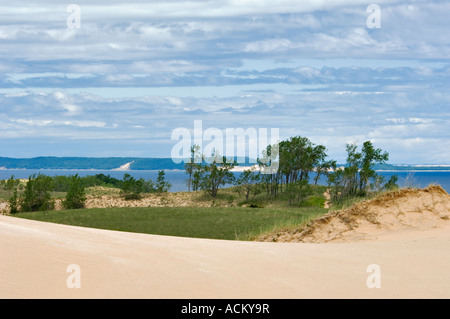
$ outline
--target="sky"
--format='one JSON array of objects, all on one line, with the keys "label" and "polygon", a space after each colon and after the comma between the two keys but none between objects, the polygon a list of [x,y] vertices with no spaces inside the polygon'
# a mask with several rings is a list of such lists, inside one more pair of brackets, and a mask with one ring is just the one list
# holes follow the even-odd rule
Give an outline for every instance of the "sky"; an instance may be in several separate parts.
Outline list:
[{"label": "sky", "polygon": [[[77,1],[72,4],[52,1],[0,1],[0,156],[22,158],[41,156],[132,157],[169,157],[178,140],[171,138],[177,128],[194,129],[194,121],[202,121],[203,129],[278,129],[280,141],[296,135],[307,137],[314,143],[325,145],[330,159],[345,162],[345,144],[360,144],[368,140],[390,154],[389,164],[450,164],[450,2],[444,1],[269,0],[161,1]],[[370,4],[376,4],[375,11],[367,10]]]}]

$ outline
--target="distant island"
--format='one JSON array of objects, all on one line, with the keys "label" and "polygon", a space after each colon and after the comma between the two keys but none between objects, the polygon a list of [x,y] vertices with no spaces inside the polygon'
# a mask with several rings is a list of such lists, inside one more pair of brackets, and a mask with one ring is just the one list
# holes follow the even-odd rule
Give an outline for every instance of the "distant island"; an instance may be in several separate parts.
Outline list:
[{"label": "distant island", "polygon": [[[62,170],[67,169],[73,170],[80,169],[105,170],[174,170],[185,170],[184,163],[176,163],[170,158],[145,158],[123,157],[47,157],[21,158],[16,158],[0,157],[0,169],[58,169]],[[396,165],[392,164],[376,164],[374,167],[375,170],[386,171],[450,171],[450,165],[416,165],[400,164]],[[251,166],[256,162],[247,158],[245,161],[238,161],[246,163],[239,166]]]}]

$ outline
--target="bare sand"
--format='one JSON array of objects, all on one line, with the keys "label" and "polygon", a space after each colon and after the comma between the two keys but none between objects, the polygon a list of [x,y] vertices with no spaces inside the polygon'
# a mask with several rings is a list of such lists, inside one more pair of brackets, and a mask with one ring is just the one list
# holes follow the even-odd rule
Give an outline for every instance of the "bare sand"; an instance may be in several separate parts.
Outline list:
[{"label": "bare sand", "polygon": [[[247,242],[171,237],[93,229],[26,220],[0,214],[0,298],[140,298],[177,299],[206,298],[227,299],[268,298],[272,299],[337,298],[450,298],[450,196],[437,187],[421,191],[407,191],[376,200],[361,203],[351,209],[332,213],[317,220],[301,231],[281,234],[270,242]],[[67,271],[69,265],[78,265],[80,288],[71,288],[66,283],[74,274]],[[378,275],[376,282],[380,284],[379,288],[369,288],[373,275]],[[368,272],[369,265],[378,265],[379,273]]]},{"label": "bare sand", "polygon": [[[291,243],[245,242],[169,237],[93,229],[26,220],[9,216],[0,216],[0,298],[162,298],[166,299],[193,298],[265,298],[282,299],[319,298],[450,298],[450,226],[421,231],[413,230],[397,232],[376,240],[347,243]],[[380,288],[369,288],[367,267],[372,264],[380,265]],[[67,267],[72,264],[78,265],[80,270],[80,288],[68,288],[67,281],[71,273],[67,272]]]},{"label": "bare sand", "polygon": [[259,240],[264,241],[318,243],[347,242],[378,239],[385,236],[412,230],[421,231],[447,226],[450,222],[450,196],[442,187],[434,185],[423,189],[411,188],[388,192],[372,199],[357,203],[346,209],[331,212],[312,221],[304,227],[263,235]]}]

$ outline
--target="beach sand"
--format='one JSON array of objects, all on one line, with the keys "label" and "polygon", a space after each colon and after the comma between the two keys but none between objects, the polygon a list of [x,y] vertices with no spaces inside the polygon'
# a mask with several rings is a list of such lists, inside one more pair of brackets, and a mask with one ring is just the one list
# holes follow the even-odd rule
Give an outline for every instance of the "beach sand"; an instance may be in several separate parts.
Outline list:
[{"label": "beach sand", "polygon": [[[246,242],[170,237],[102,230],[41,222],[0,215],[0,298],[162,298],[166,299],[191,298],[256,298],[290,299],[309,298],[450,298],[450,229],[448,225],[426,230],[403,230],[372,240],[347,243],[292,243]],[[380,288],[368,288],[367,281],[369,277],[368,266],[374,264],[380,267]],[[67,281],[74,274],[67,272],[69,265],[78,265],[80,288],[68,288]]]},{"label": "beach sand", "polygon": [[[360,203],[340,212],[333,212],[318,218],[302,229],[274,234],[253,242],[184,238],[112,231],[47,223],[0,215],[0,298],[80,298],[237,299],[370,298],[450,298],[450,196],[437,185],[423,190],[404,190],[386,194],[373,200]],[[79,288],[72,286],[79,282]]]}]

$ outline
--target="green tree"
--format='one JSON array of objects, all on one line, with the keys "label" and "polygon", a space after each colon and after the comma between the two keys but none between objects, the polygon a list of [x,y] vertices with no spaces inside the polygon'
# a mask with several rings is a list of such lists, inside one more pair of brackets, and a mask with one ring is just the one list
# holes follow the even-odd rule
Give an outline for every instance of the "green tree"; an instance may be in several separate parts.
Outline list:
[{"label": "green tree", "polygon": [[371,141],[367,141],[363,143],[361,154],[361,159],[359,175],[360,177],[359,183],[359,187],[360,191],[366,190],[369,180],[373,178],[378,178],[376,172],[372,167],[377,163],[381,164],[386,162],[389,158],[389,154],[386,152],[384,152],[380,149],[375,149]]},{"label": "green tree", "polygon": [[281,177],[279,153],[279,144],[269,145],[262,152],[262,156],[257,160],[259,168],[262,173],[260,178],[261,182],[261,186],[266,189],[267,195],[276,196],[278,192],[281,181]]},{"label": "green tree", "polygon": [[295,182],[291,183],[287,186],[286,192],[288,196],[289,200],[289,205],[293,205],[295,204],[300,205],[308,196],[312,194],[312,189],[311,185],[309,185],[308,181],[304,179],[305,180],[299,180]]},{"label": "green tree", "polygon": [[321,175],[323,175],[327,176],[330,174],[330,170],[336,167],[336,161],[332,160],[324,161],[326,160],[322,159],[321,160],[316,167],[316,175],[314,178],[314,184],[317,185]]},{"label": "green tree", "polygon": [[194,172],[192,178],[192,190],[195,191],[199,190],[201,189],[202,173],[201,166],[200,169],[195,171]]},{"label": "green tree", "polygon": [[18,213],[19,211],[18,198],[17,189],[14,189],[13,191],[13,195],[9,198],[10,212],[12,214]]},{"label": "green tree", "polygon": [[[278,168],[276,172],[272,171],[263,178],[263,183],[267,190],[268,194],[277,195],[279,191],[283,193],[283,183],[286,188],[292,183],[305,180],[309,182],[311,172],[316,171],[316,176],[314,180],[317,183],[321,175],[326,173],[328,168],[332,163],[332,161],[326,161],[326,147],[322,145],[316,145],[307,138],[300,136],[295,136],[274,145],[269,145],[263,153],[263,158],[267,158],[272,153],[272,149],[276,149],[278,157]],[[267,165],[263,164],[258,161],[263,170]]]},{"label": "green tree", "polygon": [[20,182],[19,180],[15,179],[15,177],[13,174],[8,180],[4,182],[4,187],[3,185],[4,190],[8,191],[8,197],[10,197],[12,192],[13,194],[14,190],[16,190]]},{"label": "green tree", "polygon": [[398,188],[398,176],[396,175],[392,175],[389,180],[385,183],[384,188],[384,189],[389,190],[393,190]]},{"label": "green tree", "polygon": [[21,211],[25,212],[34,211],[41,211],[52,210],[54,207],[54,203],[51,197],[52,183],[52,178],[41,174],[35,175],[30,176],[26,185],[23,195],[20,200]]},{"label": "green tree", "polygon": [[307,137],[295,136],[297,137],[292,137],[288,140],[279,143],[280,157],[280,171],[284,177],[286,184],[300,180],[309,180],[309,175],[320,162],[324,161],[327,155],[325,146],[321,145],[315,145]]},{"label": "green tree", "polygon": [[345,169],[341,168],[334,167],[332,172],[328,175],[328,186],[330,189],[330,193],[331,201],[334,202],[341,202],[343,198],[344,180],[344,170]]},{"label": "green tree", "polygon": [[199,146],[195,144],[191,147],[190,152],[191,150],[191,156],[189,160],[185,165],[185,170],[188,177],[187,183],[189,192],[191,191],[191,187],[193,182],[193,179],[195,179],[195,173],[201,168],[201,164],[203,160],[203,158],[201,154],[200,153],[200,146]]},{"label": "green tree", "polygon": [[[371,141],[365,141],[359,153],[357,144],[346,144],[347,158],[345,168],[336,170],[328,176],[329,185],[333,187],[332,198],[336,201],[340,202],[346,198],[365,194],[371,189],[379,190],[384,182],[384,180],[374,169],[374,165],[378,163],[385,163],[389,157],[388,153],[374,147]],[[397,181],[394,177],[390,182],[386,183],[387,187],[395,186]]]},{"label": "green tree", "polygon": [[143,190],[143,185],[142,180],[137,180],[129,174],[125,172],[121,185],[121,193],[125,200],[134,200],[139,199],[141,198],[141,194]]},{"label": "green tree", "polygon": [[344,169],[343,175],[344,179],[344,183],[343,196],[353,195],[357,195],[358,185],[358,175],[361,163],[361,159],[362,155],[357,150],[358,148],[356,144],[346,144],[347,158],[347,163]]},{"label": "green tree", "polygon": [[168,192],[170,189],[172,185],[167,181],[165,179],[165,172],[166,171],[162,170],[158,172],[158,176],[156,181],[155,184],[155,188],[157,193],[161,193]]},{"label": "green tree", "polygon": [[71,182],[71,176],[67,176],[61,175],[63,176],[53,176],[52,179],[53,191],[60,192],[68,192]]},{"label": "green tree", "polygon": [[216,197],[218,192],[219,188],[224,185],[233,183],[235,178],[231,170],[237,165],[236,161],[228,161],[225,156],[221,156],[214,151],[213,150],[211,157],[208,162],[210,163],[201,167],[201,173],[200,188],[208,192],[212,197]]},{"label": "green tree", "polygon": [[10,213],[13,214],[17,213],[19,210],[19,202],[18,191],[17,189],[20,183],[20,181],[16,179],[15,178],[13,174],[8,180],[2,182],[4,190],[7,190],[9,199],[8,200],[10,208]]},{"label": "green tree", "polygon": [[261,192],[260,184],[259,183],[261,180],[261,176],[260,172],[256,172],[252,169],[248,169],[243,171],[235,181],[236,188],[239,195],[244,196],[246,201],[247,202]]},{"label": "green tree", "polygon": [[145,193],[152,193],[156,192],[155,186],[153,181],[151,180],[145,180],[142,178],[139,179],[139,180],[142,185],[142,192]]},{"label": "green tree", "polygon": [[68,189],[65,200],[63,202],[63,206],[67,209],[77,209],[84,208],[86,199],[85,188],[82,183],[82,179],[77,174],[70,177],[70,180]]}]

